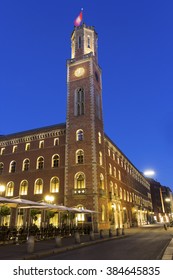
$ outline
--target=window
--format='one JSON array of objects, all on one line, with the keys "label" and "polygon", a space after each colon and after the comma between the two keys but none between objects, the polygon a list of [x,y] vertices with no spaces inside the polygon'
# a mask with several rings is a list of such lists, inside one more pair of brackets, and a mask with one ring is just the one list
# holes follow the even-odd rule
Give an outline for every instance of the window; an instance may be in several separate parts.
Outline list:
[{"label": "window", "polygon": [[120,199],[122,199],[122,188],[120,187],[119,193],[120,191],[119,196],[120,194]]},{"label": "window", "polygon": [[78,131],[77,129],[76,136],[76,141],[83,141],[84,139],[84,135],[83,130],[79,129]]},{"label": "window", "polygon": [[29,159],[25,159],[23,162],[23,166],[22,170],[24,171],[28,171],[29,170],[30,160]]},{"label": "window", "polygon": [[40,141],[39,142],[39,148],[44,148],[44,140]]},{"label": "window", "polygon": [[4,169],[4,165],[1,161],[0,163],[0,174],[2,174]]},{"label": "window", "polygon": [[87,47],[90,48],[91,48],[90,42],[91,44],[90,36],[88,34],[87,39]]},{"label": "window", "polygon": [[77,189],[81,189],[85,188],[85,177],[84,173],[80,172],[81,173],[77,173],[75,176],[75,184],[74,188]]},{"label": "window", "polygon": [[79,164],[83,164],[84,162],[84,151],[82,150],[78,150],[76,153],[76,163]]},{"label": "window", "polygon": [[9,172],[12,173],[14,173],[16,170],[16,162],[14,161],[13,160],[10,164],[9,168]]},{"label": "window", "polygon": [[14,147],[13,145],[13,150],[12,151],[13,153],[17,152],[17,145],[15,145]]},{"label": "window", "polygon": [[25,151],[31,150],[30,149],[30,143],[26,143],[25,147]]},{"label": "window", "polygon": [[109,175],[112,175],[112,166],[113,165],[109,164]]},{"label": "window", "polygon": [[114,192],[113,183],[114,182],[110,181],[110,190],[112,197],[114,194]]},{"label": "window", "polygon": [[127,190],[127,200],[129,203],[130,199],[129,192]]},{"label": "window", "polygon": [[116,167],[113,168],[114,172],[113,170],[114,174],[114,177],[116,177]]},{"label": "window", "polygon": [[[77,221],[84,222],[85,220],[85,214],[81,213],[76,215],[77,217]],[[84,209],[83,205],[78,205],[77,207],[78,209],[83,210]]]},{"label": "window", "polygon": [[52,167],[55,167],[53,168],[59,167],[60,157],[57,153],[56,156],[55,154],[52,158]]},{"label": "window", "polygon": [[84,107],[85,98],[84,89],[82,88],[80,88],[76,90],[75,93],[74,102],[75,102],[74,106],[75,110],[74,115],[77,116],[84,115],[85,108]]},{"label": "window", "polygon": [[10,181],[7,185],[6,192],[6,196],[13,196],[14,192],[14,182]]},{"label": "window", "polygon": [[0,154],[3,155],[5,151],[5,148],[1,148],[1,150]]},{"label": "window", "polygon": [[59,178],[57,177],[53,177],[52,179],[51,177],[50,184],[50,192],[53,193],[58,193],[59,191]]},{"label": "window", "polygon": [[118,172],[118,179],[121,180],[121,173],[119,169]]},{"label": "window", "polygon": [[42,194],[43,192],[43,180],[39,178],[39,180],[38,178],[35,182],[34,189],[34,194]]},{"label": "window", "polygon": [[28,181],[27,180],[23,180],[20,185],[20,188],[19,195],[27,195],[28,191]]},{"label": "window", "polygon": [[103,165],[103,161],[102,152],[99,152],[99,164],[102,165]]},{"label": "window", "polygon": [[126,202],[126,190],[124,190],[124,199]]},{"label": "window", "polygon": [[44,167],[44,158],[43,157],[39,157],[37,160],[37,169],[43,169]]},{"label": "window", "polygon": [[108,154],[110,157],[110,149],[108,147]]},{"label": "window", "polygon": [[58,146],[59,144],[59,138],[55,138],[54,141],[54,146]]},{"label": "window", "polygon": [[98,142],[100,145],[102,141],[101,140],[101,134],[102,133],[98,132]]},{"label": "window", "polygon": [[118,197],[118,187],[116,183],[115,184],[114,190],[116,191],[114,191],[116,196]]},{"label": "window", "polygon": [[100,175],[100,189],[104,189],[104,177],[102,173]]},{"label": "window", "polygon": [[82,44],[81,36],[79,36],[78,39],[78,48],[81,48]]}]

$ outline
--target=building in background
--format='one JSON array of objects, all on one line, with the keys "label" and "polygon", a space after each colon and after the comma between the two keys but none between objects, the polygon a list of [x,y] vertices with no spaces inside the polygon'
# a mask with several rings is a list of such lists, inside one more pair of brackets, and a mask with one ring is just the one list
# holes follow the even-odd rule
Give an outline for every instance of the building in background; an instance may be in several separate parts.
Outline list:
[{"label": "building in background", "polygon": [[[71,58],[67,62],[67,112],[66,123],[31,130],[4,136],[0,136],[0,184],[6,187],[1,195],[12,198],[17,196],[34,201],[42,201],[48,196],[54,203],[68,206],[94,210],[93,223],[95,231],[101,229],[118,228],[141,225],[152,222],[152,207],[150,185],[148,181],[126,156],[104,132],[102,104],[102,71],[98,63],[98,52],[97,33],[93,27],[84,24],[74,29],[71,38]],[[22,211],[17,215],[12,211],[7,223],[11,225],[26,226],[27,222]],[[90,216],[82,214],[75,216],[75,224],[87,225],[92,221]],[[44,219],[42,211],[37,214],[37,225],[41,226]],[[60,225],[58,212],[51,221],[55,226]]]},{"label": "building in background", "polygon": [[151,194],[152,201],[154,214],[154,218],[156,222],[169,222],[173,220],[173,196],[172,192],[170,188],[162,185],[158,182],[153,179],[149,178],[147,179],[150,184]]}]

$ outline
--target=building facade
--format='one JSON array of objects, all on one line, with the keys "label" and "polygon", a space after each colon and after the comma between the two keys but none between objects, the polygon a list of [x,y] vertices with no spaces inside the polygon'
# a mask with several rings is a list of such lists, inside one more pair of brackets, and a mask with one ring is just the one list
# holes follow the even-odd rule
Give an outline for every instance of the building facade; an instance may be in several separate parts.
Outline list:
[{"label": "building facade", "polygon": [[[45,127],[4,136],[0,136],[0,184],[6,186],[0,196],[13,197],[19,196],[34,201],[40,201],[45,200],[45,195],[54,196],[54,204],[61,204],[70,207],[86,208],[95,211],[93,218],[94,230],[125,227],[136,225],[141,225],[150,222],[152,218],[152,208],[150,188],[150,184],[143,175],[104,132],[102,105],[102,72],[98,62],[98,56],[97,33],[93,27],[84,24],[75,28],[71,37],[71,58],[67,62],[67,112],[66,123]],[[75,223],[89,223],[91,218],[86,215],[79,215]],[[60,223],[58,214],[54,219],[53,223],[57,225]],[[15,223],[11,214],[7,223]],[[39,221],[41,226],[43,217],[40,214]],[[23,222],[21,214],[20,221],[20,226]]]}]

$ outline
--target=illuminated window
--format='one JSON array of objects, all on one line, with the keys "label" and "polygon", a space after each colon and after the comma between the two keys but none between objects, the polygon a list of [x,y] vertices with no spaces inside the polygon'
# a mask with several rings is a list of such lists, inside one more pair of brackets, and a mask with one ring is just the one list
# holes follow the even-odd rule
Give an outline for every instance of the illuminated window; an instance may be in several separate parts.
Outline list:
[{"label": "illuminated window", "polygon": [[9,168],[9,172],[12,173],[14,173],[16,170],[16,162],[14,161],[13,160],[10,164]]},{"label": "illuminated window", "polygon": [[101,140],[101,134],[102,133],[98,132],[98,142],[100,145],[102,141]]},{"label": "illuminated window", "polygon": [[0,154],[3,155],[5,151],[5,148],[1,148]]},{"label": "illuminated window", "polygon": [[54,141],[54,146],[58,146],[59,144],[59,138],[55,138]]},{"label": "illuminated window", "polygon": [[85,188],[85,177],[84,173],[80,172],[76,174],[75,177],[75,183],[74,188],[77,189],[81,189]]},{"label": "illuminated window", "polygon": [[37,169],[43,169],[44,167],[44,158],[43,157],[39,157],[37,160]]},{"label": "illuminated window", "polygon": [[117,197],[118,197],[118,187],[116,183],[115,182],[114,188],[114,192]]},{"label": "illuminated window", "polygon": [[60,157],[57,153],[56,155],[53,155],[52,160],[52,167],[59,167]]},{"label": "illuminated window", "polygon": [[83,130],[80,129],[76,131],[76,141],[83,141],[84,139],[84,135]]},{"label": "illuminated window", "polygon": [[100,175],[100,188],[103,189],[104,189],[104,177],[102,173]]},{"label": "illuminated window", "polygon": [[99,164],[102,165],[103,165],[103,161],[102,152],[99,152]]},{"label": "illuminated window", "polygon": [[53,177],[52,179],[51,177],[50,184],[50,192],[53,193],[58,193],[59,191],[59,178],[57,177]]},{"label": "illuminated window", "polygon": [[[75,215],[77,216],[77,221],[82,222],[86,221],[85,220],[85,215],[83,213]],[[84,208],[83,205],[78,205],[77,208],[81,210],[85,209]]]},{"label": "illuminated window", "polygon": [[7,185],[6,192],[6,196],[13,196],[14,194],[14,182],[10,181]]},{"label": "illuminated window", "polygon": [[118,172],[118,179],[121,180],[121,173],[119,169]]},{"label": "illuminated window", "polygon": [[119,191],[120,199],[122,199],[122,188],[120,187]]},{"label": "illuminated window", "polygon": [[27,195],[28,191],[28,181],[27,180],[23,180],[20,185],[20,188],[19,195]]},{"label": "illuminated window", "polygon": [[116,177],[116,167],[113,168],[114,172],[113,170],[114,174],[114,177]]},{"label": "illuminated window", "polygon": [[126,190],[124,190],[124,199],[126,202]]},{"label": "illuminated window", "polygon": [[39,141],[39,148],[44,148],[44,140],[40,140],[42,141]]},{"label": "illuminated window", "polygon": [[112,175],[112,166],[113,165],[109,164],[109,174]]},{"label": "illuminated window", "polygon": [[74,104],[75,102],[74,106],[75,110],[74,115],[77,116],[84,115],[85,107],[84,109],[85,100],[85,96],[84,89],[82,88],[80,88],[75,91],[74,100]]},{"label": "illuminated window", "polygon": [[4,165],[1,161],[0,164],[0,173],[1,175],[4,169]]},{"label": "illuminated window", "polygon": [[113,152],[113,160],[115,160],[115,154]]},{"label": "illuminated window", "polygon": [[34,189],[34,194],[42,194],[43,192],[43,180],[39,178],[39,180],[38,178],[35,182]]},{"label": "illuminated window", "polygon": [[23,166],[22,170],[24,171],[28,171],[29,169],[30,164],[30,160],[29,159],[25,159],[23,162]]},{"label": "illuminated window", "polygon": [[16,145],[14,146],[13,147],[13,151],[11,152],[16,153],[17,151],[17,145]]},{"label": "illuminated window", "polygon": [[127,200],[129,203],[130,199],[129,192],[127,190]]},{"label": "illuminated window", "polygon": [[76,151],[76,163],[79,164],[83,164],[84,162],[84,151],[83,150],[80,150]]},{"label": "illuminated window", "polygon": [[25,147],[25,151],[31,150],[30,149],[30,143],[26,143]]}]

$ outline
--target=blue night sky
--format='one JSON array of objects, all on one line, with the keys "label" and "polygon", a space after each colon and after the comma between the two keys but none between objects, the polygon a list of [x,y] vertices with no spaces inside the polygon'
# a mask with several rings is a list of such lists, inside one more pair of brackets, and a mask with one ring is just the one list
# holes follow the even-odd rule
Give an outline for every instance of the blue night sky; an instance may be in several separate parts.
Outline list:
[{"label": "blue night sky", "polygon": [[66,118],[66,61],[71,55],[70,39],[73,28],[73,23],[82,8],[84,9],[84,23],[95,26],[99,39],[99,64],[102,68],[103,80],[103,93],[104,127],[106,133],[126,155],[135,166],[142,172],[149,168],[155,170],[156,174],[154,178],[162,184],[173,188],[173,81],[173,2],[165,0],[118,0],[94,1],[66,0],[62,1],[52,0],[0,0],[0,107],[1,113],[0,134],[8,134],[54,124],[65,122]]}]

